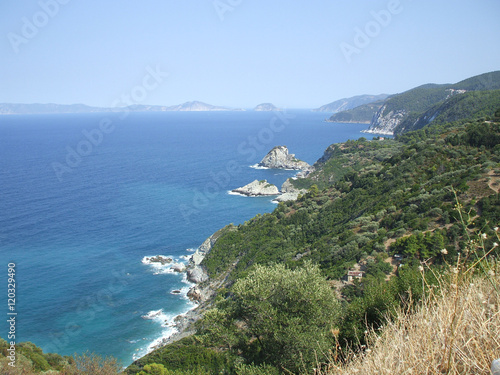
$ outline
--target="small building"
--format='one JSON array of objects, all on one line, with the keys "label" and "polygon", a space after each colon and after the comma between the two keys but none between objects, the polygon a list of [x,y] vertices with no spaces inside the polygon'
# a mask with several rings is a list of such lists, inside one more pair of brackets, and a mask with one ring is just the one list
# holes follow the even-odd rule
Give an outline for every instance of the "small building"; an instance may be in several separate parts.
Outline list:
[{"label": "small building", "polygon": [[361,279],[363,276],[364,272],[362,271],[348,271],[347,276],[347,280],[348,282],[352,282],[355,279]]}]

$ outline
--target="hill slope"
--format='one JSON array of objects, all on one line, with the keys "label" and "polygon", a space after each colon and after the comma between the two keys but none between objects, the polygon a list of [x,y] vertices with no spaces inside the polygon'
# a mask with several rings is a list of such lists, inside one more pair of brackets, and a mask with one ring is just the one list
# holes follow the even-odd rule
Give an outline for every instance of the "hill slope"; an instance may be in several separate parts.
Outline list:
[{"label": "hill slope", "polygon": [[386,99],[389,96],[386,94],[381,94],[377,95],[360,95],[348,98],[344,98],[322,106],[312,111],[330,112],[335,113],[347,110],[352,109],[359,106],[377,101]]},{"label": "hill slope", "polygon": [[379,100],[374,102],[358,106],[358,107],[333,114],[327,121],[328,122],[360,123],[364,123],[369,124],[376,112],[380,109],[384,102],[384,100]]},{"label": "hill slope", "polygon": [[414,120],[419,116],[436,105],[445,101],[453,96],[462,94],[468,91],[479,91],[496,90],[500,89],[500,71],[496,71],[472,77],[454,84],[445,84],[441,85],[433,84],[428,84],[417,87],[400,94],[394,95],[387,99],[372,119],[368,132],[380,134],[392,134],[398,125],[399,125],[411,115]]},{"label": "hill slope", "polygon": [[[332,322],[338,345],[366,344],[364,332],[368,327],[378,329],[384,322],[388,314],[410,299],[417,302],[424,293],[421,285],[432,284],[432,271],[424,284],[418,267],[422,261],[433,265],[435,272],[457,261],[458,254],[466,254],[467,235],[484,233],[483,246],[476,254],[479,258],[485,254],[483,249],[493,249],[491,254],[500,255],[494,244],[495,227],[500,221],[500,173],[499,164],[500,123],[476,121],[460,124],[429,125],[418,131],[404,134],[397,140],[360,140],[331,145],[315,165],[316,171],[304,179],[292,180],[293,185],[309,188],[309,192],[294,202],[280,203],[274,212],[256,217],[220,235],[201,264],[211,279],[204,285],[219,285],[216,298],[209,307],[216,307],[198,326],[198,334],[175,348],[166,346],[134,363],[127,371],[133,375],[148,363],[159,362],[169,368],[176,369],[172,357],[178,363],[185,352],[213,350],[212,355],[224,355],[229,367],[237,363],[271,365],[263,355],[266,343],[263,336],[247,334],[246,329],[253,322],[241,320],[242,313],[232,288],[260,265],[272,268],[272,264],[284,264],[290,269],[301,269],[311,263],[319,266],[324,277],[338,287],[338,292],[344,302],[338,320]],[[338,280],[353,268],[362,270],[362,281],[344,284]],[[404,257],[404,267],[393,273],[394,253]],[[467,232],[459,221],[464,212],[475,218],[467,223]],[[299,332],[287,332],[291,340]],[[244,285],[253,285],[249,279]]]}]

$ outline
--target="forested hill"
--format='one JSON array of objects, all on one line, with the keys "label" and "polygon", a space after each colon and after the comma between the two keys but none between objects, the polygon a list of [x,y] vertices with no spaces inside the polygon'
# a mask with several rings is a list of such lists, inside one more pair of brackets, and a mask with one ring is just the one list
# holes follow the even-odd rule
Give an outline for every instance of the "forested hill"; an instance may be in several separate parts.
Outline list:
[{"label": "forested hill", "polygon": [[415,113],[407,116],[394,130],[394,134],[401,134],[408,131],[417,130],[422,128],[430,123],[440,124],[457,121],[463,119],[476,119],[489,117],[493,114],[500,104],[500,90],[492,90],[488,91],[472,91],[464,93],[460,95],[455,95],[433,106],[422,114]]},{"label": "forested hill", "polygon": [[[153,364],[173,370],[192,371],[202,365],[206,372],[249,373],[309,372],[325,357],[318,358],[318,353],[327,353],[333,346],[347,347],[364,343],[364,330],[381,326],[388,314],[410,298],[415,302],[422,297],[422,274],[418,268],[423,261],[438,273],[457,261],[459,254],[467,254],[469,235],[484,234],[482,246],[475,255],[480,258],[491,248],[489,255],[500,256],[494,243],[496,226],[500,223],[500,109],[491,119],[429,125],[420,130],[407,133],[397,139],[364,139],[331,145],[315,166],[317,170],[307,178],[295,180],[293,184],[310,190],[296,201],[280,203],[272,213],[257,216],[241,225],[223,231],[202,263],[210,278],[209,282],[219,284],[217,294],[205,316],[197,325],[198,334],[159,349],[130,366],[127,371],[134,374]],[[361,270],[362,281],[342,283],[349,270]],[[341,302],[329,291],[334,289]]]},{"label": "forested hill", "polygon": [[[500,71],[496,71],[476,76],[462,81],[455,84],[426,84],[409,90],[400,94],[393,95],[385,101],[374,115],[371,121],[369,132],[374,133],[392,133],[396,130],[400,133],[411,130],[415,130],[420,127],[409,126],[416,121],[428,111],[434,107],[442,104],[453,97],[462,95],[467,92],[500,90]],[[468,118],[468,112],[460,113],[463,119]],[[423,122],[419,121],[419,126],[425,126]],[[405,126],[400,125],[405,121]],[[493,112],[488,114],[492,116]]]},{"label": "forested hill", "polygon": [[329,122],[359,123],[364,123],[369,124],[371,121],[374,115],[381,107],[384,104],[385,100],[380,100],[370,103],[361,105],[356,107],[352,109],[346,110],[334,114],[326,121]]}]

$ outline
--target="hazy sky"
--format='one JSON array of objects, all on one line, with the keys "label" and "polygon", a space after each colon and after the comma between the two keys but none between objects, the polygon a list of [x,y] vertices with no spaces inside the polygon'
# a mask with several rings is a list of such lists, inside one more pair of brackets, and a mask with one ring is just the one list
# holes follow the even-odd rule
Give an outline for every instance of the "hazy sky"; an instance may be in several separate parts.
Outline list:
[{"label": "hazy sky", "polygon": [[500,69],[500,0],[307,0],[21,0],[2,0],[0,4],[0,102],[25,103],[82,103],[95,106],[113,106],[127,103],[171,105],[198,99],[211,104],[250,108],[262,102],[271,102],[280,107],[313,108],[341,98],[361,94],[398,93],[424,83],[453,83],[474,75]]}]

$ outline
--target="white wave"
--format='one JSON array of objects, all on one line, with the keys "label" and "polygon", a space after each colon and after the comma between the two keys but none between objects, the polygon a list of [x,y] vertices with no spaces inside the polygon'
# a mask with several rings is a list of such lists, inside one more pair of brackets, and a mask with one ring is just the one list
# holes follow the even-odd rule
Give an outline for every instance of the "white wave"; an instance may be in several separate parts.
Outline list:
[{"label": "white wave", "polygon": [[228,192],[227,190],[227,194],[232,195],[246,197],[248,197],[248,195],[232,191],[233,190],[229,190]]},{"label": "white wave", "polygon": [[166,321],[164,320],[168,317],[164,314],[163,309],[158,309],[160,310],[154,310],[150,311],[146,314],[141,316],[143,319],[154,320],[161,320]]},{"label": "white wave", "polygon": [[[154,255],[156,256],[144,256],[141,261],[143,264],[150,265],[156,267],[164,267],[162,266],[167,265],[170,263],[174,260],[172,256],[158,255]],[[165,264],[162,264],[162,262],[157,260],[157,259],[161,260],[165,262]]]},{"label": "white wave", "polygon": [[[178,258],[171,256],[159,255],[154,256],[146,256],[142,258],[142,263],[149,266],[153,268],[153,275],[167,274],[178,273],[174,268],[178,268],[186,265],[187,261],[189,260],[189,256],[181,256]],[[159,261],[152,261],[152,259],[159,259],[164,260],[164,264]]]},{"label": "white wave", "polygon": [[257,165],[259,164],[254,164],[254,165],[249,166],[250,168],[257,169],[270,169],[270,168]]}]

